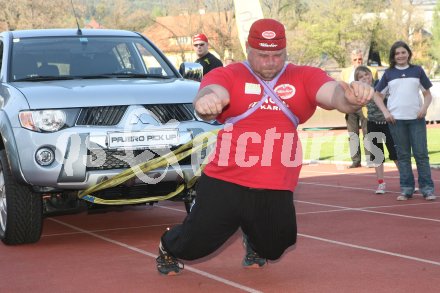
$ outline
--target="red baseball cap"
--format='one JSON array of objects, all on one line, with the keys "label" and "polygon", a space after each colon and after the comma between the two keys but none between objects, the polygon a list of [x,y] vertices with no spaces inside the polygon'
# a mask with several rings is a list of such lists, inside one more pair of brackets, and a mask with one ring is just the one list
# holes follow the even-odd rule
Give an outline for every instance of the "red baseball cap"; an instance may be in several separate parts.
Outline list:
[{"label": "red baseball cap", "polygon": [[193,43],[200,41],[207,43],[208,43],[208,39],[205,34],[201,33],[199,34],[194,35],[192,39]]},{"label": "red baseball cap", "polygon": [[284,25],[277,21],[273,19],[259,19],[252,24],[249,31],[248,39],[248,43],[250,47],[261,50],[268,51],[275,51],[283,49],[286,47],[286,43],[285,30]]}]

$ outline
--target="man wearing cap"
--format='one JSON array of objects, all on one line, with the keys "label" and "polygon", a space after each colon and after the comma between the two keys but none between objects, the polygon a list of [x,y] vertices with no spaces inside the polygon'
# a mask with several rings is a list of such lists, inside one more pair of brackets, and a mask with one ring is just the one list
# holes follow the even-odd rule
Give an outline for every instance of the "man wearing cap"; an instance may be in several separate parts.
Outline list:
[{"label": "man wearing cap", "polygon": [[195,62],[201,64],[203,67],[203,76],[204,76],[213,69],[217,67],[222,67],[223,65],[221,61],[208,51],[209,47],[208,39],[205,34],[200,33],[193,36],[193,39],[192,39],[195,52],[198,58]]},{"label": "man wearing cap", "polygon": [[225,125],[218,135],[216,148],[196,187],[197,195],[195,203],[183,223],[165,232],[161,238],[157,268],[161,274],[170,275],[180,273],[183,268],[182,260],[195,260],[210,254],[219,248],[240,228],[244,234],[243,241],[246,251],[242,266],[246,268],[261,268],[270,260],[278,260],[286,249],[296,243],[297,231],[293,192],[297,184],[302,162],[301,147],[296,127],[311,117],[317,106],[327,109],[336,109],[342,112],[354,112],[370,100],[374,92],[371,86],[355,81],[350,84],[335,81],[319,68],[287,64],[285,29],[281,23],[272,19],[260,19],[253,23],[249,32],[247,44],[247,61],[233,64],[214,70],[202,80],[199,91],[194,100],[194,107],[198,116],[207,121],[215,119]]},{"label": "man wearing cap", "polygon": [[[352,164],[347,168],[356,168],[361,167],[361,154],[359,125],[361,126],[363,138],[365,138],[367,131],[367,118],[366,107],[354,113],[349,113],[345,115],[346,123],[349,134],[350,156],[351,154]],[[354,73],[357,67],[363,64],[363,52],[359,49],[354,49],[351,53],[351,66],[341,70],[341,80],[349,83],[354,81]],[[368,149],[368,142],[364,140],[364,149],[366,164],[369,167],[374,166],[370,161],[371,152]],[[378,80],[378,74],[376,69],[372,67],[367,67],[371,70],[374,81]]]}]

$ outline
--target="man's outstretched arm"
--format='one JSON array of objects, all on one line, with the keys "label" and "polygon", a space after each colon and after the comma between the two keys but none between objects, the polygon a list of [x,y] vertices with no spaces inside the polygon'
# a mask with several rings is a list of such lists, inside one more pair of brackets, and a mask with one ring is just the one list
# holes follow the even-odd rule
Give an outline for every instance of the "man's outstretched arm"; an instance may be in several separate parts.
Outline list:
[{"label": "man's outstretched arm", "polygon": [[215,84],[212,84],[205,87],[199,91],[194,100],[193,104],[197,115],[203,120],[208,121],[215,119],[223,110],[223,108],[229,104],[230,98],[229,92],[223,87]]},{"label": "man's outstretched arm", "polygon": [[316,100],[319,106],[328,110],[336,109],[341,112],[346,113],[353,113],[360,109],[361,107],[369,102],[373,96],[374,92],[373,88],[367,84],[361,82],[355,81],[350,84],[348,84],[342,81],[329,81],[321,86],[317,93]]}]

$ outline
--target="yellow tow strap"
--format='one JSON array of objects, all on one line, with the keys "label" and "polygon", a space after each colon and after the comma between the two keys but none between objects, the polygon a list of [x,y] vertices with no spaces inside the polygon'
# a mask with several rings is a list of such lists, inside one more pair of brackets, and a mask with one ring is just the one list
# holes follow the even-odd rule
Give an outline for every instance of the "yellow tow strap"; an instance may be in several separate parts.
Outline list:
[{"label": "yellow tow strap", "polygon": [[92,195],[91,194],[101,190],[117,186],[138,175],[143,174],[155,169],[166,166],[172,165],[195,152],[205,149],[214,142],[213,136],[216,136],[220,129],[216,129],[211,131],[202,133],[197,136],[192,140],[175,150],[164,155],[150,160],[132,167],[110,178],[88,188],[79,193],[78,197],[84,200],[94,203],[111,205],[134,204],[166,200],[171,198],[181,193],[186,188],[191,188],[196,182],[207,161],[208,157],[207,155],[192,178],[179,185],[176,190],[166,195],[161,196],[147,197],[131,199],[106,200]]}]

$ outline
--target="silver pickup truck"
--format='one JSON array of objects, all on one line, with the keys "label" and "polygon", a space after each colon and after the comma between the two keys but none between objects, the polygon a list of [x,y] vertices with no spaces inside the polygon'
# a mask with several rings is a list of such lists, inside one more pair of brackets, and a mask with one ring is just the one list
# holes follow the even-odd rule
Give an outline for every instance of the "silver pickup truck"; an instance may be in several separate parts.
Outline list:
[{"label": "silver pickup truck", "polygon": [[[53,29],[45,30],[7,31],[0,34],[1,66],[0,107],[0,239],[6,244],[32,243],[40,239],[44,216],[85,206],[83,201],[78,199],[78,192],[111,178],[129,168],[174,150],[193,139],[195,135],[214,129],[217,125],[201,121],[194,115],[192,103],[199,86],[198,82],[183,78],[157,47],[141,34],[118,30]],[[194,172],[195,166],[191,159],[186,158],[171,166],[163,166],[116,186],[102,190],[96,195],[103,199],[129,199],[167,194],[175,189],[184,179],[182,175]],[[172,199],[189,200],[183,192]]]}]

